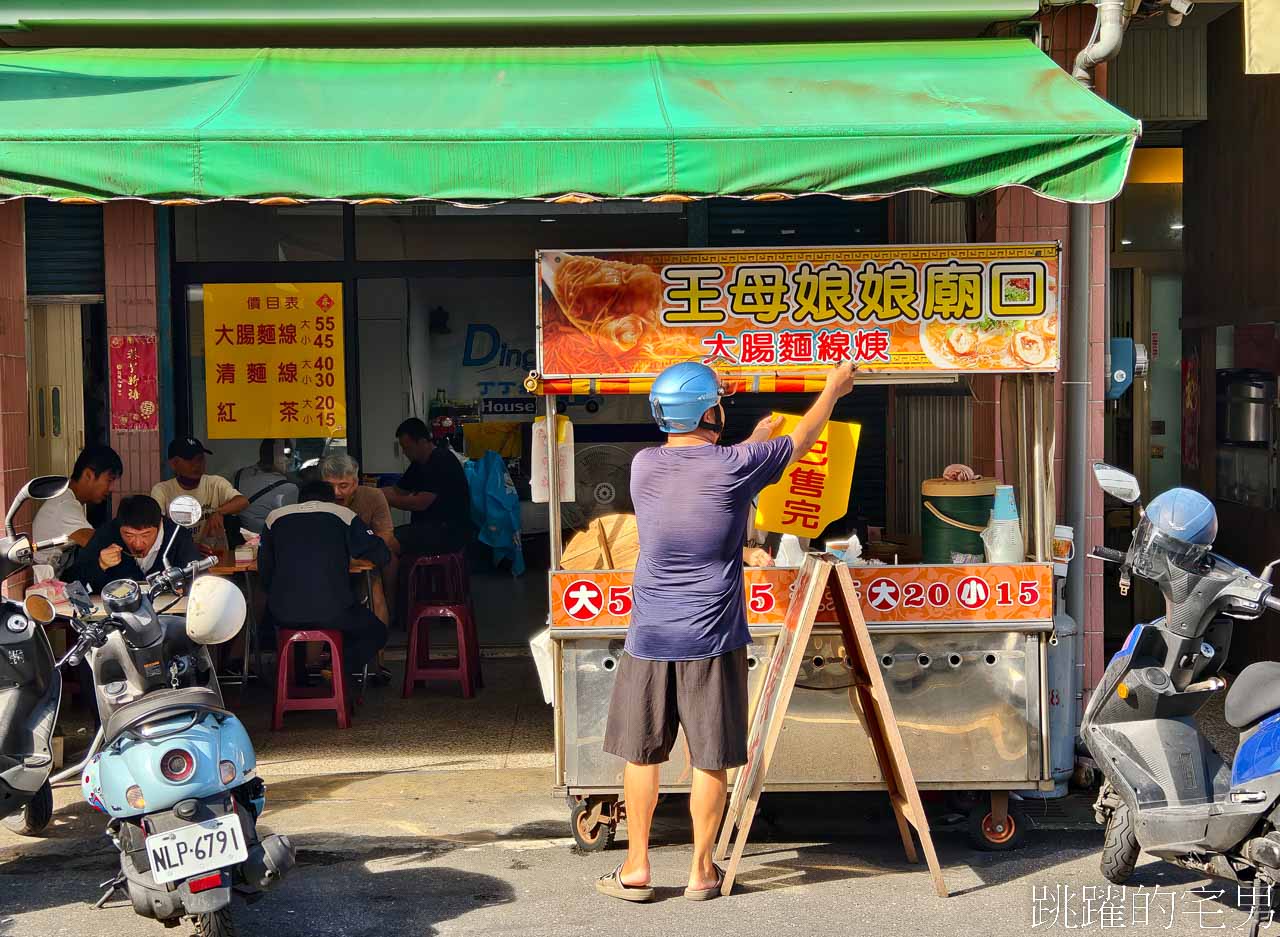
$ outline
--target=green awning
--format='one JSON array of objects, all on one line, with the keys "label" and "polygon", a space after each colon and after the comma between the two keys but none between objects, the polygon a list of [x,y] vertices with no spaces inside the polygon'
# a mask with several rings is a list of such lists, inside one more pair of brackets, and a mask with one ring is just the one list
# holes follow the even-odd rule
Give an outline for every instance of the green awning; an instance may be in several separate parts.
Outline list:
[{"label": "green awning", "polygon": [[965,197],[1007,185],[1022,185],[1055,199],[1090,202],[1109,200],[1120,191],[1139,124],[1079,85],[1024,39],[923,42],[659,47],[404,49],[58,49],[0,52],[0,195],[174,198],[295,198],[496,200],[557,197],[569,193],[625,198],[826,193],[849,197],[882,195],[915,187]]}]

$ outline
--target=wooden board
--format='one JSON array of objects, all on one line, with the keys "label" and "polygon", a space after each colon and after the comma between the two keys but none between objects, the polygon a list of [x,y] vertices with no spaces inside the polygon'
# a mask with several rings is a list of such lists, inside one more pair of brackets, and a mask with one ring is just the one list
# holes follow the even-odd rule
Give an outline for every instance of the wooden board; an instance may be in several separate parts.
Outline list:
[{"label": "wooden board", "polygon": [[944,898],[947,893],[925,815],[848,567],[828,555],[809,554],[800,572],[795,591],[757,699],[748,740],[748,761],[738,774],[715,852],[717,863],[728,859],[721,894],[730,895],[795,684],[825,589],[830,584],[853,680],[849,696],[871,741],[885,783],[908,861],[918,862],[912,828],[920,839],[936,893]]},{"label": "wooden board", "polygon": [[577,532],[568,542],[564,548],[560,567],[567,570],[634,570],[639,551],[638,528],[633,514],[612,514],[593,519],[584,531]]}]

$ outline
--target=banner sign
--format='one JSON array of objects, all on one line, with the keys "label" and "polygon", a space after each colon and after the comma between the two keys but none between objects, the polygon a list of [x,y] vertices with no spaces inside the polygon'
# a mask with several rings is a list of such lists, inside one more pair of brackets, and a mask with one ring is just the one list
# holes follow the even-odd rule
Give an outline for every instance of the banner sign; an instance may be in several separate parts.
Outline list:
[{"label": "banner sign", "polygon": [[873,371],[959,373],[1056,371],[1059,365],[1058,248],[1057,243],[732,250],[538,252],[538,364],[541,377],[650,377],[677,361],[700,360],[728,375],[811,373],[850,359]]},{"label": "banner sign", "polygon": [[[855,423],[828,422],[808,453],[786,469],[778,482],[765,488],[759,496],[754,524],[757,529],[809,538],[816,536],[829,525],[846,515],[861,426]],[[783,422],[774,433],[774,437],[791,433],[801,421],[801,416],[782,415]]]},{"label": "banner sign", "polygon": [[[888,624],[1051,621],[1052,617],[1052,564],[980,565],[857,566],[850,570],[868,624]],[[556,571],[551,576],[552,625],[558,628],[584,627],[622,629],[628,626],[633,603],[631,591],[633,571]],[[798,569],[751,569],[745,571],[747,622],[754,627],[782,626],[798,574]],[[820,608],[819,625],[838,625],[830,592],[826,593]]]},{"label": "banner sign", "polygon": [[112,432],[153,431],[159,429],[157,341],[155,335],[115,335],[109,339],[108,358],[110,389],[110,417]]},{"label": "banner sign", "polygon": [[261,283],[257,284],[205,284],[204,289],[204,339],[207,436],[213,439],[343,437],[347,433],[342,288],[341,283]]}]

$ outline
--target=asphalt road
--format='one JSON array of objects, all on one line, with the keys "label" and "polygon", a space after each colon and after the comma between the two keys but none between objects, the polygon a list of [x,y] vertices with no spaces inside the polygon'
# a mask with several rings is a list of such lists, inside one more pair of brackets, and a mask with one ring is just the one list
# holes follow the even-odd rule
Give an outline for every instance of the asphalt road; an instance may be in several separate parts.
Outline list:
[{"label": "asphalt road", "polygon": [[[923,870],[907,865],[881,796],[779,797],[769,803],[769,817],[758,820],[734,897],[701,904],[686,901],[681,893],[689,854],[683,804],[675,797],[661,807],[654,861],[660,899],[648,906],[629,905],[595,895],[591,881],[621,861],[622,849],[581,854],[568,837],[566,804],[548,795],[549,775],[542,770],[475,770],[296,778],[270,785],[265,826],[292,834],[300,849],[298,870],[281,888],[253,906],[236,910],[242,935],[386,937],[439,935],[565,935],[610,933],[675,937],[725,930],[764,937],[793,934],[978,935],[985,937],[1096,931],[1185,935],[1211,930],[1244,934],[1247,912],[1238,909],[1236,889],[1219,884],[1197,891],[1205,880],[1160,863],[1143,862],[1126,893],[1108,892],[1096,868],[1101,836],[1095,831],[1039,831],[1024,850],[1007,854],[975,852],[959,831],[938,832],[936,841],[952,898],[936,898]],[[101,819],[74,801],[75,791],[59,791],[59,815],[46,840],[22,840],[0,830],[0,935],[16,937],[110,937],[192,933],[189,924],[168,932],[118,902],[104,911],[91,911],[97,883],[111,876],[118,860],[101,831]]]}]

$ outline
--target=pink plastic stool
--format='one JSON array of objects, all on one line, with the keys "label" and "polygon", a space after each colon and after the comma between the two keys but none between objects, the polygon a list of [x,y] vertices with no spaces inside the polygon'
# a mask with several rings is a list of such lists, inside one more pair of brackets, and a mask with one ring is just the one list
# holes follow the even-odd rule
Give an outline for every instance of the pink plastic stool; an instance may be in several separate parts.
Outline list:
[{"label": "pink plastic stool", "polygon": [[[434,604],[421,603],[415,606],[409,629],[409,642],[406,659],[402,697],[410,698],[417,683],[438,680],[458,681],[463,699],[473,697],[479,668],[478,659],[478,645],[473,617],[464,603]],[[431,619],[448,618],[455,622],[457,633],[457,656],[453,658],[431,658],[429,632]]]},{"label": "pink plastic stool", "polygon": [[[336,714],[339,729],[349,729],[353,703],[347,695],[343,649],[343,637],[341,632],[330,630],[295,630],[279,629],[277,633],[278,661],[275,704],[272,727],[274,732],[282,729],[284,713],[291,711],[333,710]],[[317,642],[330,647],[332,677],[331,688],[313,688],[303,686],[292,663],[294,645]]]}]

